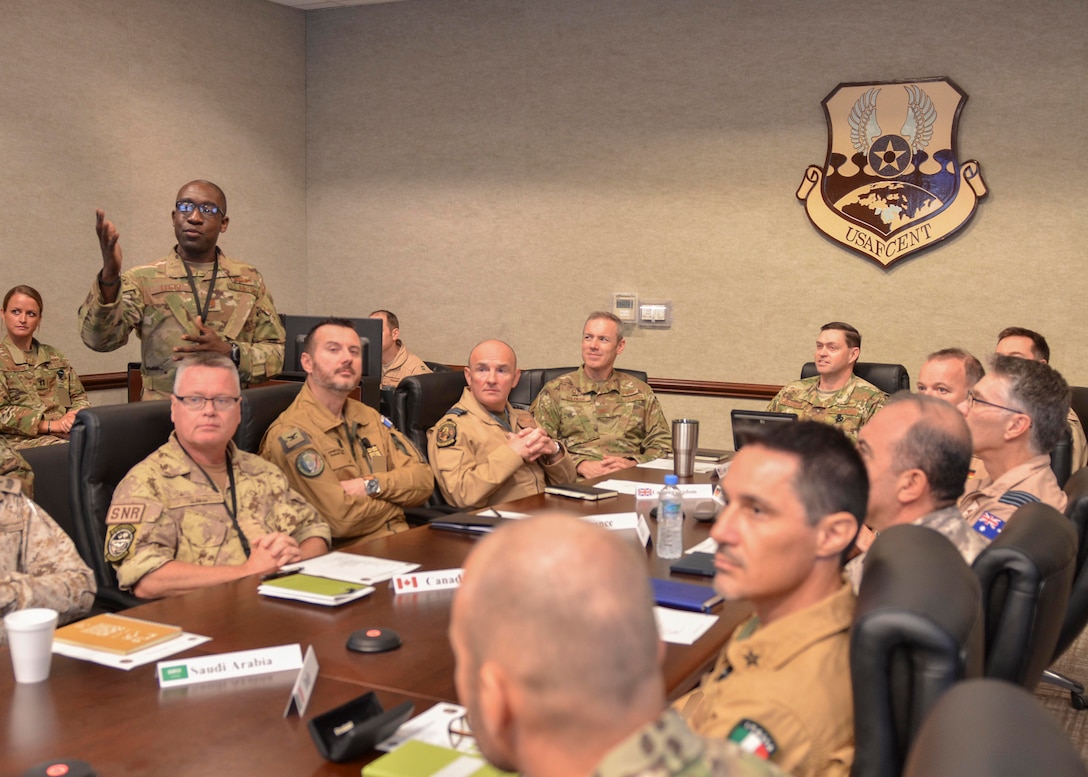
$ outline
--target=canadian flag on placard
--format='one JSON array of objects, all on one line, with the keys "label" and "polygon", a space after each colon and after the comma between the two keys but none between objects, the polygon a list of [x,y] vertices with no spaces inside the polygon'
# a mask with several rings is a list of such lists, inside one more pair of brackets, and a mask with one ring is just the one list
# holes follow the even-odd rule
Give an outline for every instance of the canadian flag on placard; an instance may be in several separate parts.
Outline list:
[{"label": "canadian flag on placard", "polygon": [[410,588],[419,588],[419,583],[415,576],[400,576],[395,579],[395,585],[398,590],[404,590]]}]

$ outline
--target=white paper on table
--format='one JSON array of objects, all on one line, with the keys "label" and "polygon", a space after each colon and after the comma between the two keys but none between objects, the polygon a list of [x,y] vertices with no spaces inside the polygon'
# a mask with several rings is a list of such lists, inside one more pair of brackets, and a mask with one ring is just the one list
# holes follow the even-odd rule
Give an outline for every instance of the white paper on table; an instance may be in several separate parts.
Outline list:
[{"label": "white paper on table", "polygon": [[500,511],[494,508],[489,507],[475,512],[475,515],[494,517],[502,519],[522,519],[530,517],[532,514],[512,511]]},{"label": "white paper on table", "polygon": [[54,640],[52,648],[53,653],[126,671],[165,658],[209,641],[211,637],[184,632],[173,639],[124,655],[65,643]]},{"label": "white paper on table", "polygon": [[[450,724],[466,714],[466,707],[450,703],[439,703],[402,724],[392,735],[375,746],[378,751],[389,752],[411,739],[442,747],[451,748],[449,733]],[[456,749],[467,754],[477,754],[478,750],[475,745],[475,740],[464,736]]]},{"label": "white paper on table", "polygon": [[[671,472],[675,472],[674,460],[671,458],[662,458],[638,464],[637,468],[660,470]],[[699,461],[695,461],[693,465],[693,472],[698,473],[709,473],[715,471],[716,464],[714,463]]]},{"label": "white paper on table", "polygon": [[684,611],[658,606],[654,606],[654,612],[659,634],[663,641],[675,644],[692,645],[718,620],[718,616],[714,615]]},{"label": "white paper on table", "polygon": [[689,554],[697,552],[703,552],[713,554],[717,552],[718,543],[711,537],[707,537],[706,539],[686,550],[684,554]]},{"label": "white paper on table", "polygon": [[297,565],[289,565],[283,570],[300,571],[317,576],[369,585],[389,580],[395,575],[407,573],[419,568],[420,564],[416,563],[398,561],[337,551],[333,551],[324,555],[309,559]]},{"label": "white paper on table", "polygon": [[594,485],[599,488],[613,490],[622,494],[635,495],[637,488],[647,484],[639,482],[625,480],[609,479]]}]

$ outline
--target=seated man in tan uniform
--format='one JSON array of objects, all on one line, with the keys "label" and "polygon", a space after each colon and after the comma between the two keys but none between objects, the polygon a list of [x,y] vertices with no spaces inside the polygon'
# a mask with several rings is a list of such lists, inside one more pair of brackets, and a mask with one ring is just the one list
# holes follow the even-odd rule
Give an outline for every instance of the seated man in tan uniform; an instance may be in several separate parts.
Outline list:
[{"label": "seated man in tan uniform", "polygon": [[[998,336],[999,340],[995,349],[996,354],[1029,359],[1049,364],[1051,352],[1045,337],[1035,331],[1019,327],[1008,327],[1000,332]],[[1081,420],[1071,408],[1067,414],[1067,421],[1070,431],[1072,443],[1072,473],[1088,464],[1088,444]]]},{"label": "seated man in tan uniform", "polygon": [[644,553],[615,534],[572,517],[553,515],[513,522],[480,541],[467,560],[462,584],[454,597],[449,634],[456,661],[455,679],[459,699],[466,707],[481,753],[496,767],[538,777],[592,775],[596,777],[668,776],[687,777],[769,777],[781,772],[726,740],[705,739],[693,734],[676,711],[667,710],[661,662],[665,653],[657,635]]},{"label": "seated man in tan uniform", "polygon": [[465,372],[467,386],[460,399],[428,434],[429,460],[443,495],[450,504],[463,508],[478,508],[540,493],[547,484],[573,482],[577,477],[573,462],[562,445],[548,436],[528,412],[514,409],[508,402],[509,393],[521,377],[512,348],[502,341],[490,340],[478,344],[471,353]]},{"label": "seated man in tan uniform", "polygon": [[[963,492],[972,455],[972,439],[962,413],[950,403],[931,397],[902,391],[893,395],[886,404],[859,433],[858,449],[866,466],[870,482],[866,526],[878,533],[896,524],[913,524],[930,528],[946,536],[960,552],[969,565],[990,542],[969,526],[958,510],[955,502]],[[846,566],[847,576],[856,592],[860,584],[865,553],[850,560]]]},{"label": "seated man in tan uniform", "polygon": [[381,388],[395,388],[403,378],[416,375],[432,373],[431,369],[417,356],[408,351],[400,338],[399,318],[389,310],[375,310],[368,317],[381,319],[383,325],[382,340],[382,365]]},{"label": "seated man in tan uniform", "polygon": [[1063,377],[1043,362],[1008,356],[995,355],[990,370],[969,393],[963,410],[972,435],[974,452],[982,461],[987,473],[986,477],[969,479],[958,505],[968,523],[988,539],[994,539],[1018,507],[1031,502],[1043,502],[1063,512],[1068,501],[1051,469],[1049,455],[1065,431],[1071,391]]},{"label": "seated man in tan uniform", "polygon": [[433,494],[433,474],[411,443],[374,409],[347,396],[360,382],[362,374],[362,342],[349,320],[329,318],[312,327],[304,341],[301,363],[308,378],[295,400],[267,430],[261,445],[261,456],[282,468],[292,486],[314,506],[331,527],[333,538],[378,537],[408,529],[403,508],[421,505]]},{"label": "seated man in tan uniform", "polygon": [[230,358],[217,354],[198,354],[179,362],[170,408],[175,430],[166,443],[133,468],[118,485],[106,518],[105,558],[115,566],[120,587],[146,599],[174,595],[252,575],[272,572],[282,565],[323,554],[329,548],[330,530],[314,509],[292,490],[280,469],[258,457],[237,449],[231,440],[240,422],[240,385],[237,371]]},{"label": "seated man in tan uniform", "polygon": [[842,432],[826,424],[802,421],[795,424],[776,425],[763,436],[750,441],[738,452],[721,484],[727,502],[710,532],[717,544],[715,590],[730,600],[748,600],[755,611],[754,617],[738,627],[699,688],[674,703],[697,734],[740,741],[759,741],[761,752],[784,771],[803,777],[849,774],[854,754],[852,697],[849,655],[849,635],[856,599],[841,570],[845,553],[851,548],[867,505],[868,483],[864,464],[855,448]]},{"label": "seated man in tan uniform", "polygon": [[814,360],[818,375],[785,384],[768,406],[767,411],[791,413],[803,420],[811,420],[833,425],[845,432],[852,440],[856,440],[858,431],[882,405],[887,396],[883,391],[854,374],[854,366],[860,355],[861,336],[857,329],[843,322],[831,322],[822,326],[818,335]]}]

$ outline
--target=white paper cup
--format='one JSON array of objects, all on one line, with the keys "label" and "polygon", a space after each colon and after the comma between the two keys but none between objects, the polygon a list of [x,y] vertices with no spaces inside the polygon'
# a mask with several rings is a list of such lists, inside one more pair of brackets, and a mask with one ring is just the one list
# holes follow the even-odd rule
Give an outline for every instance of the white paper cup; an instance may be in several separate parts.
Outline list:
[{"label": "white paper cup", "polygon": [[56,610],[45,608],[31,608],[12,612],[3,617],[16,681],[20,683],[34,683],[43,681],[48,678],[51,665],[51,647],[58,614]]}]

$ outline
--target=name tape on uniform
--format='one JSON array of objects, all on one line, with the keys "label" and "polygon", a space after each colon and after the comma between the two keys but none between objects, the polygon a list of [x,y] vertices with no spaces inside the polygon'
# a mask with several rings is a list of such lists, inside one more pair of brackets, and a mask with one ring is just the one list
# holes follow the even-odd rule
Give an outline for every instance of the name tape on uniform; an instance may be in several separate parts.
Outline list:
[{"label": "name tape on uniform", "polygon": [[398,575],[392,579],[395,594],[425,592],[458,588],[461,583],[463,569],[458,568],[454,569],[437,570]]}]

